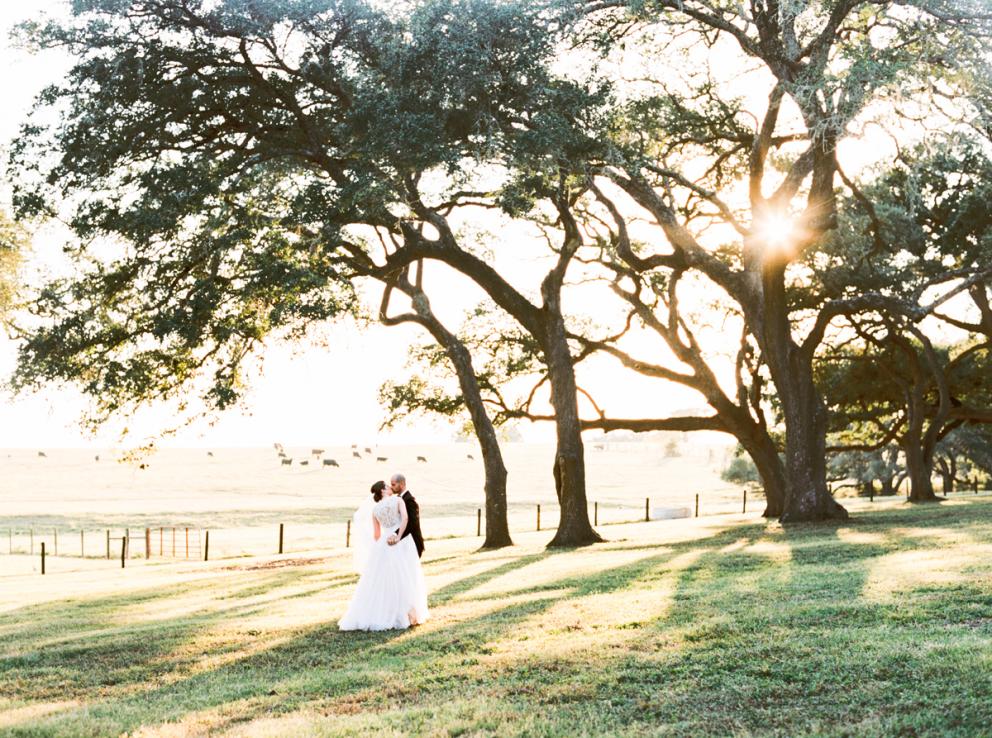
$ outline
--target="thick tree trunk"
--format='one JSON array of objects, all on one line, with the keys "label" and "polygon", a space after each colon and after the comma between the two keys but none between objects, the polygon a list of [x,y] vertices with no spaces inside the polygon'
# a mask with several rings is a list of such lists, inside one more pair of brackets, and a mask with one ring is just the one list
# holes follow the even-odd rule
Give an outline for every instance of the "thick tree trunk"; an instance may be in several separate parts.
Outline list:
[{"label": "thick tree trunk", "polygon": [[786,470],[786,503],[780,519],[782,523],[849,518],[847,511],[833,499],[826,482],[826,408],[815,386],[811,367],[797,355],[797,351],[790,351],[790,370],[786,376],[773,377],[782,403],[785,424]]},{"label": "thick tree trunk", "polygon": [[508,526],[506,492],[507,473],[502,458],[498,443],[483,443],[481,436],[476,430],[479,436],[485,471],[485,537],[482,548],[487,549],[495,549],[513,545]]},{"label": "thick tree trunk", "polygon": [[805,350],[794,342],[789,316],[789,306],[785,294],[785,263],[766,261],[766,254],[761,263],[761,293],[760,310],[751,310],[756,317],[752,321],[782,407],[785,429],[785,457],[786,499],[780,521],[785,523],[849,518],[847,511],[833,499],[826,482],[826,442],[827,412],[825,404],[815,385],[812,364],[812,349]]},{"label": "thick tree trunk", "polygon": [[762,432],[752,436],[739,436],[738,439],[754,463],[760,476],[766,499],[766,506],[762,516],[770,518],[777,518],[783,513],[786,495],[786,487],[785,470],[777,449],[767,433]]},{"label": "thick tree trunk", "polygon": [[469,410],[482,455],[485,473],[484,491],[485,497],[485,537],[482,548],[487,549],[495,549],[513,545],[508,526],[507,495],[506,489],[507,474],[496,432],[483,404],[474,372],[470,371],[472,387],[467,389],[460,373],[459,378],[464,399]]},{"label": "thick tree trunk", "polygon": [[560,508],[560,521],[556,534],[548,547],[566,547],[586,545],[602,541],[589,521],[585,480],[584,451],[578,412],[577,393],[573,362],[567,341],[564,323],[557,310],[551,310],[548,319],[548,329],[544,347],[551,389],[551,401],[555,415],[557,445],[553,471]]},{"label": "thick tree trunk", "polygon": [[513,545],[508,526],[506,485],[507,481],[507,471],[504,464],[495,428],[486,410],[469,351],[463,343],[437,320],[430,308],[425,295],[415,294],[412,301],[416,312],[423,324],[443,347],[456,372],[463,400],[470,415],[483,459],[485,474],[484,490],[486,513],[486,534],[482,549],[494,549]]},{"label": "thick tree trunk", "polygon": [[774,316],[766,324],[761,340],[772,378],[782,406],[785,429],[785,502],[779,520],[784,523],[848,518],[847,511],[833,499],[826,482],[826,407],[815,386],[810,360],[792,340],[779,285],[766,285],[766,293],[778,294],[779,301],[772,300],[765,308]]},{"label": "thick tree trunk", "polygon": [[495,429],[485,409],[474,372],[465,346],[458,342],[465,354],[464,361],[454,362],[457,369],[463,397],[470,414],[479,444],[485,471],[485,538],[482,549],[494,549],[513,545],[508,526],[506,485],[507,473]]},{"label": "thick tree trunk", "polygon": [[905,457],[910,486],[909,502],[933,502],[941,500],[935,493],[932,482],[932,464],[928,463],[917,432],[910,432],[906,436],[902,445]]},{"label": "thick tree trunk", "polygon": [[485,471],[484,491],[485,495],[485,538],[482,549],[495,549],[513,545],[508,526],[506,485],[507,473],[495,429],[485,409],[475,374],[466,350],[459,344],[466,354],[463,361],[453,361],[456,367],[462,394],[471,417],[475,433],[479,443]]},{"label": "thick tree trunk", "polygon": [[880,481],[880,487],[879,496],[891,496],[896,494],[894,482],[895,481],[894,477],[884,477],[878,481]]},{"label": "thick tree trunk", "polygon": [[908,397],[907,412],[907,430],[899,441],[904,454],[907,473],[910,483],[909,502],[933,502],[939,500],[934,490],[932,482],[934,459],[935,433],[930,432],[933,428],[925,432],[924,427],[926,412],[925,392],[927,385],[925,376],[919,371]]}]

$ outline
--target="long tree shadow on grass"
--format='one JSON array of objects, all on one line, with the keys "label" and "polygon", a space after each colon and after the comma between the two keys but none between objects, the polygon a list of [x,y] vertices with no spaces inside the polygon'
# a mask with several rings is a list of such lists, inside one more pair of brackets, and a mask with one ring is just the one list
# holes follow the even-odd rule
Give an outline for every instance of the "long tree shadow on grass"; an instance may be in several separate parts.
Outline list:
[{"label": "long tree shadow on grass", "polygon": [[[283,599],[321,591],[353,581],[352,576],[327,579],[323,573],[295,569],[268,573],[260,579],[250,578],[213,601],[214,607],[204,608],[201,603],[182,616],[166,618],[144,617],[136,622],[127,622],[127,611],[137,609],[145,614],[157,604],[174,609],[183,598],[209,596],[212,579],[105,597],[62,601],[26,607],[0,616],[0,683],[3,693],[12,698],[37,701],[81,699],[116,685],[131,686],[136,680],[149,681],[190,670],[202,654],[189,652],[188,645],[207,629],[219,624],[264,613],[273,598]],[[282,593],[284,589],[307,584],[310,579],[322,579],[318,588]],[[215,656],[241,647],[235,642],[219,648]]]},{"label": "long tree shadow on grass", "polygon": [[[759,524],[728,529],[706,539],[673,543],[657,553],[593,574],[564,576],[504,593],[518,600],[499,605],[499,592],[482,600],[498,604],[484,613],[436,628],[429,625],[411,632],[376,634],[338,633],[335,621],[290,635],[288,640],[245,655],[232,652],[224,664],[188,675],[172,673],[152,686],[138,673],[123,694],[93,694],[85,712],[66,712],[33,726],[12,726],[12,735],[62,735],[133,730],[141,725],[177,721],[204,711],[211,713],[212,727],[218,730],[260,717],[315,706],[333,715],[340,709],[377,712],[395,710],[396,700],[413,707],[458,698],[475,685],[492,691],[495,677],[480,660],[515,631],[562,601],[600,594],[616,594],[620,605],[624,590],[670,569],[673,557],[698,548],[701,556],[679,573],[670,611],[653,623],[634,632],[629,646],[592,663],[584,655],[544,657],[538,644],[520,659],[520,668],[501,666],[497,691],[516,704],[532,704],[590,730],[659,723],[686,726],[681,734],[756,732],[775,724],[807,727],[823,699],[834,699],[837,707],[819,712],[827,719],[852,704],[839,690],[856,689],[865,673],[878,677],[846,651],[885,614],[885,606],[864,601],[861,591],[872,561],[895,545],[839,541],[836,527],[781,532]],[[503,575],[546,558],[542,554],[501,564],[445,586],[431,600],[437,607]],[[602,726],[589,722],[589,703],[611,705]],[[748,550],[758,543],[778,546],[778,552]]]},{"label": "long tree shadow on grass", "polygon": [[504,575],[538,562],[543,561],[560,552],[550,551],[545,551],[540,553],[513,558],[502,564],[488,568],[477,574],[464,578],[456,580],[431,593],[430,602],[433,607],[444,604],[455,598]]},{"label": "long tree shadow on grass", "polygon": [[[97,725],[108,732],[132,730],[142,725],[176,721],[201,710],[229,710],[232,724],[274,712],[287,712],[312,703],[360,702],[371,710],[399,694],[417,696],[442,688],[459,691],[466,686],[465,660],[491,653],[492,646],[529,619],[540,615],[564,598],[619,591],[651,568],[664,564],[675,552],[667,547],[661,553],[587,577],[567,577],[532,588],[523,587],[513,593],[527,596],[525,601],[494,607],[481,615],[433,630],[429,625],[411,632],[338,633],[336,622],[305,630],[288,641],[190,676],[168,679],[166,684],[134,692],[146,682],[138,672],[126,694],[88,704],[85,712],[69,711],[30,727],[30,735],[62,735],[85,731],[87,726]],[[505,563],[446,586],[431,599],[436,606],[502,575],[557,554],[547,552]],[[20,735],[21,726],[14,726],[12,735]],[[530,596],[546,591],[547,597]]]},{"label": "long tree shadow on grass", "polygon": [[[666,735],[723,735],[734,734],[915,735],[918,731],[970,735],[985,720],[973,707],[984,691],[979,687],[944,707],[922,708],[917,685],[937,683],[942,666],[919,647],[920,628],[930,628],[938,639],[944,636],[942,619],[918,618],[907,628],[898,627],[907,609],[917,610],[916,597],[886,603],[865,594],[871,571],[885,555],[923,545],[939,551],[940,545],[931,539],[909,539],[884,533],[892,521],[856,520],[849,523],[774,529],[750,543],[764,544],[757,550],[722,551],[711,548],[681,574],[673,606],[616,665],[614,678],[596,679],[599,696],[611,695],[619,721],[629,725],[666,725]],[[960,599],[957,585],[933,586],[927,603]],[[867,533],[859,540],[846,540],[838,534],[841,528]],[[922,524],[920,515],[891,516],[901,524]],[[974,587],[966,587],[965,596],[975,600]],[[988,588],[983,601],[992,602]]]}]

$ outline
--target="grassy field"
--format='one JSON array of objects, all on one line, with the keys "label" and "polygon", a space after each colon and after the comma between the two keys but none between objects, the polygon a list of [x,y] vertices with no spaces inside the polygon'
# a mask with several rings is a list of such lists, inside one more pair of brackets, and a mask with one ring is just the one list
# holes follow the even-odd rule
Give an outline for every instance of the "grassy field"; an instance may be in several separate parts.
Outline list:
[{"label": "grassy field", "polygon": [[549,553],[542,548],[550,533],[518,535],[516,548],[495,552],[472,552],[469,541],[436,541],[425,559],[433,607],[430,623],[403,634],[341,634],[335,628],[356,580],[344,556],[324,554],[138,568],[123,572],[8,579],[0,596],[0,736],[225,736],[383,735],[476,736],[674,735],[977,736],[992,733],[992,500],[961,500],[926,506],[895,505],[858,514],[847,524],[787,528],[746,516],[610,527],[611,542],[579,550]]},{"label": "grassy field", "polygon": [[[132,555],[144,556],[144,528],[155,530],[153,554],[171,551],[171,527],[211,532],[211,552],[214,557],[269,554],[276,550],[279,524],[286,525],[286,551],[344,546],[346,521],[368,496],[369,485],[397,470],[405,473],[420,504],[428,536],[473,535],[478,508],[484,507],[484,473],[479,452],[470,444],[442,445],[379,446],[355,459],[350,448],[328,446],[320,456],[310,455],[311,448],[288,448],[294,465],[283,467],[274,449],[164,449],[144,460],[145,466],[116,462],[114,452],[48,448],[43,458],[34,450],[0,450],[0,576],[23,569],[23,565],[6,559],[7,552],[38,552],[43,540],[52,554],[58,529],[58,550],[62,556],[105,556],[107,529],[117,538],[128,528],[133,538]],[[651,496],[653,505],[691,507],[699,493],[702,514],[741,510],[741,487],[720,480],[728,449],[685,443],[679,457],[665,458],[660,442],[589,444],[586,456],[590,503],[599,503],[600,523],[632,520],[643,516],[645,496]],[[542,505],[542,527],[557,526],[558,509],[551,471],[554,447],[546,444],[506,443],[504,451],[508,473],[508,514],[512,531],[534,529],[537,503]],[[340,467],[323,467],[323,458],[336,459]],[[161,537],[157,533],[162,526],[170,530]]]}]

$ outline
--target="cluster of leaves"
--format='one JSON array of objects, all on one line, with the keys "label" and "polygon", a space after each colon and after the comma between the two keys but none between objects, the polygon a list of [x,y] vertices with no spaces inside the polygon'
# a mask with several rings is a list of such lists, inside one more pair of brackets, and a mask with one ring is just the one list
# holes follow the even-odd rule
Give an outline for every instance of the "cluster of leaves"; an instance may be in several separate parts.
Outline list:
[{"label": "cluster of leaves", "polygon": [[20,294],[20,268],[27,243],[26,233],[4,213],[0,212],[0,326],[6,326]]},{"label": "cluster of leaves", "polygon": [[[555,43],[546,23],[526,22],[544,9],[528,3],[443,0],[392,10],[361,0],[302,0],[268,3],[95,1],[75,4],[72,20],[25,28],[33,44],[66,48],[77,60],[66,81],[43,92],[36,119],[58,111],[58,127],[30,121],[12,149],[17,215],[26,218],[60,215],[80,239],[68,252],[78,274],[46,285],[32,307],[42,325],[24,345],[14,383],[20,388],[69,379],[98,401],[96,421],[158,398],[183,397],[200,375],[213,376],[201,399],[220,410],[237,401],[244,386],[243,363],[267,337],[291,335],[355,309],[356,257],[368,247],[350,236],[352,226],[382,227],[395,233],[409,211],[409,184],[431,170],[444,172],[453,188],[465,159],[500,161],[508,135],[535,136],[515,149],[539,172],[552,136],[589,146],[577,114],[585,94],[580,87],[549,78],[544,65]],[[554,159],[570,156],[566,145]]]}]

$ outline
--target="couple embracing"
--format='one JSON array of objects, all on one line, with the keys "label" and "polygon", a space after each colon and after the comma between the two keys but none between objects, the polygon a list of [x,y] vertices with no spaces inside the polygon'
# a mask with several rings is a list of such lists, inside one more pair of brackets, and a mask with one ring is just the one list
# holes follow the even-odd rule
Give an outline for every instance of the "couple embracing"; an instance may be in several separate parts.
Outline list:
[{"label": "couple embracing", "polygon": [[388,485],[381,480],[371,486],[372,500],[361,506],[354,516],[355,546],[355,563],[361,575],[354,595],[346,613],[338,623],[341,630],[379,630],[402,629],[424,622],[428,616],[426,583],[420,561],[424,548],[419,518],[419,506],[407,488],[403,474],[395,474]]}]

